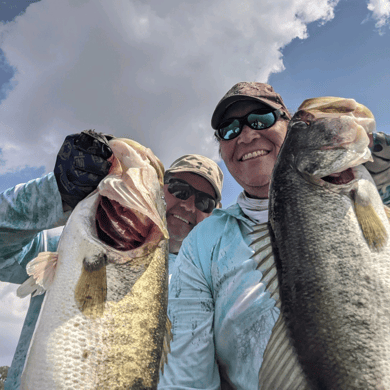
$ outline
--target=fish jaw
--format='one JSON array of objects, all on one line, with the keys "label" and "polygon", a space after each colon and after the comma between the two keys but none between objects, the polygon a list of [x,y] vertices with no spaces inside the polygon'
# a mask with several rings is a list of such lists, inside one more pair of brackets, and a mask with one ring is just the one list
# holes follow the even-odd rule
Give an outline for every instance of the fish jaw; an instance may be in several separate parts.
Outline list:
[{"label": "fish jaw", "polygon": [[[112,223],[107,228],[101,225],[102,220],[112,221],[112,218],[98,218],[99,227],[112,238],[117,237],[119,242],[117,247],[127,251],[127,255],[131,258],[141,257],[154,250],[160,241],[169,239],[165,218],[166,209],[163,199],[163,167],[161,163],[148,148],[142,146],[134,141],[122,139],[115,139],[109,142],[118,161],[114,166],[113,171],[102,180],[98,187],[98,192],[103,197],[101,205],[108,217],[114,217],[119,223]],[[118,236],[123,234],[123,227],[132,225],[134,233],[144,232],[141,240],[136,248],[131,249]],[[104,240],[104,233],[99,237]],[[150,232],[146,238],[145,231]],[[125,217],[127,212],[130,218]],[[139,221],[134,223],[130,221]]]},{"label": "fish jaw", "polygon": [[297,150],[295,160],[295,164],[298,171],[316,181],[321,178],[332,175],[341,173],[351,168],[372,160],[371,152],[368,147],[369,143],[369,139],[367,135],[367,128],[361,125],[358,119],[345,115],[341,117],[322,118],[306,123],[301,123],[293,122],[291,126],[299,126],[303,131],[307,133],[307,140],[300,145],[294,145]]}]

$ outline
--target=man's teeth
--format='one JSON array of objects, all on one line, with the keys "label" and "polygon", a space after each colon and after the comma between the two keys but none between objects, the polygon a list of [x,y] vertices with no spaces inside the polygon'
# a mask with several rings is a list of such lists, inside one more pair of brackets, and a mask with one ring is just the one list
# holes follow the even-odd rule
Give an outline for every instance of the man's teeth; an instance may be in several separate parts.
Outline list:
[{"label": "man's teeth", "polygon": [[188,221],[182,217],[175,214],[173,214],[173,216],[183,221],[188,224],[189,224],[189,221]]},{"label": "man's teeth", "polygon": [[249,159],[268,154],[268,151],[263,150],[259,150],[252,153],[245,154],[242,158],[241,160],[244,161]]}]

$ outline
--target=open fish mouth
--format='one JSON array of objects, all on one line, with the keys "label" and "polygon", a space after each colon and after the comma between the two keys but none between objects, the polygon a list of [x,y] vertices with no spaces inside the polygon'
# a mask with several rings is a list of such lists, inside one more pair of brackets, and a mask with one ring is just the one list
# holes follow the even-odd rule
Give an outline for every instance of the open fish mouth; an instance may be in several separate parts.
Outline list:
[{"label": "open fish mouth", "polygon": [[123,207],[120,203],[105,196],[101,196],[97,209],[96,216],[96,228],[99,239],[112,248],[122,251],[127,251],[135,249],[143,245],[153,229],[154,223],[148,217],[128,208]]},{"label": "open fish mouth", "polygon": [[347,184],[356,179],[356,177],[354,173],[352,168],[349,168],[341,172],[328,175],[321,178],[321,180],[334,185],[342,185]]}]

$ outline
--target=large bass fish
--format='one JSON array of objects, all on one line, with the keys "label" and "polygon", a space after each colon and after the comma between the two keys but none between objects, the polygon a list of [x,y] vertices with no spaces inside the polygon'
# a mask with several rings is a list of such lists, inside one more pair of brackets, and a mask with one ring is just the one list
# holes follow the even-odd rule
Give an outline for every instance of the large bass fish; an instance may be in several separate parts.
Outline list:
[{"label": "large bass fish", "polygon": [[[58,253],[42,253],[27,266],[27,270],[38,285],[38,293],[47,288],[46,295],[28,353],[21,381],[21,390],[92,389],[157,389],[160,365],[162,365],[169,347],[170,329],[167,318],[168,256],[165,202],[163,196],[163,166],[150,150],[133,141],[122,139],[112,139],[109,144],[114,156],[110,173],[101,182],[96,191],[79,203],[72,213],[63,231],[58,248]],[[19,294],[23,296],[36,287],[32,279],[20,287]]]},{"label": "large bass fish", "polygon": [[292,119],[274,170],[270,190],[270,230],[278,277],[281,302],[281,313],[266,349],[259,379],[259,388],[270,390],[382,390],[390,389],[390,227],[386,212],[372,178],[362,164],[370,159],[368,134],[375,129],[374,117],[366,107],[351,99],[327,97],[305,100]]}]

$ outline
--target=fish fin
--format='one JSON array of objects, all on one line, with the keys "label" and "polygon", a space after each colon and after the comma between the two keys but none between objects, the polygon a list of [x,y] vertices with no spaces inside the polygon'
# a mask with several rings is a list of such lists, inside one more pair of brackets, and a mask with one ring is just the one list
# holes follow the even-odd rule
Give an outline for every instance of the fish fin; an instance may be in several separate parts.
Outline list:
[{"label": "fish fin", "polygon": [[82,271],[75,290],[75,300],[80,311],[86,316],[90,318],[95,318],[100,317],[103,315],[107,292],[106,265],[105,267],[106,256],[102,255],[97,261],[90,261],[84,260]]},{"label": "fish fin", "polygon": [[164,364],[167,364],[168,360],[168,355],[171,351],[170,346],[170,341],[172,341],[173,337],[171,329],[171,322],[169,318],[167,317],[165,333],[163,343],[163,347],[162,354],[160,362],[160,369],[163,374],[164,372]]},{"label": "fish fin", "polygon": [[29,295],[33,293],[33,297],[37,295],[40,295],[44,293],[45,289],[37,284],[33,276],[29,277],[24,283],[20,285],[16,292],[16,295],[20,298],[24,298]]},{"label": "fish fin", "polygon": [[380,249],[386,244],[388,236],[385,228],[374,208],[369,200],[364,199],[358,191],[355,192],[354,201],[355,211],[357,218],[362,230],[364,236],[369,246],[373,249]]},{"label": "fish fin", "polygon": [[28,263],[26,267],[26,271],[30,278],[25,281],[17,290],[17,296],[22,298],[32,293],[33,293],[33,297],[37,295],[43,294],[51,285],[54,279],[58,257],[58,253],[54,252],[40,252],[38,256]]},{"label": "fish fin", "polygon": [[272,330],[271,337],[266,347],[263,357],[263,361],[259,373],[259,388],[286,390],[307,390],[311,389],[307,380],[303,372],[294,348],[288,336],[287,326],[282,313],[280,313],[279,317]]}]

